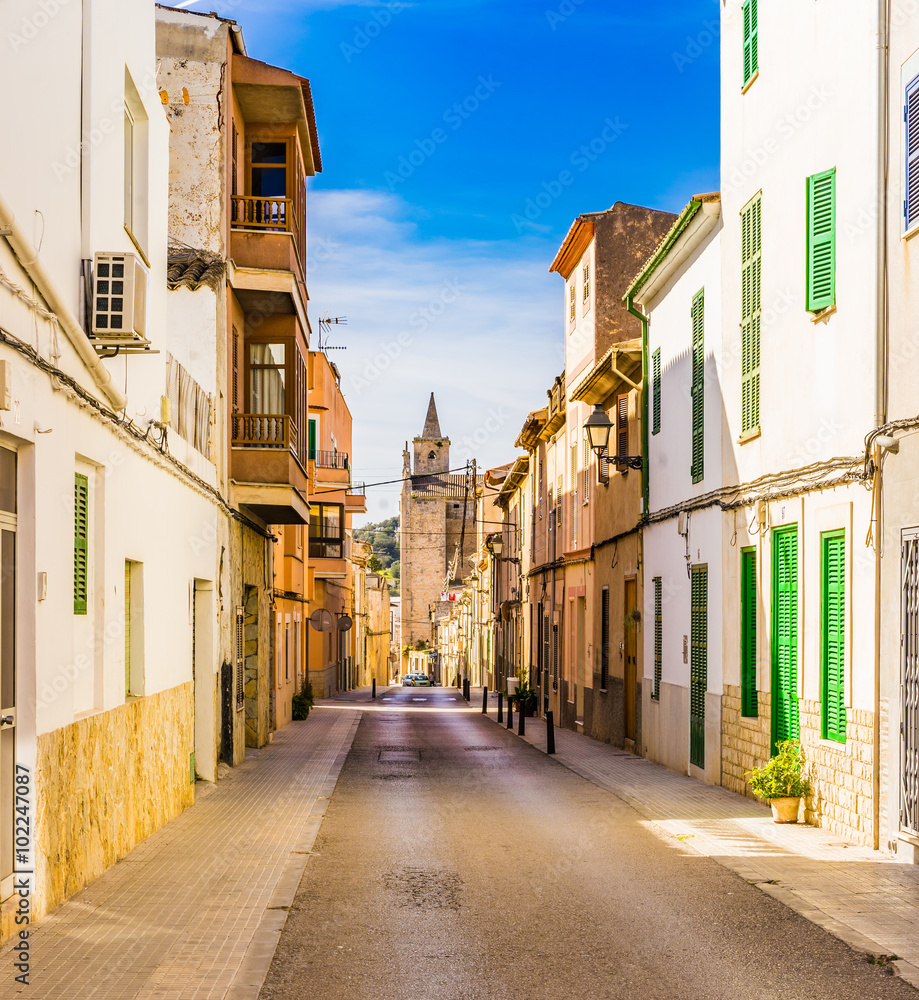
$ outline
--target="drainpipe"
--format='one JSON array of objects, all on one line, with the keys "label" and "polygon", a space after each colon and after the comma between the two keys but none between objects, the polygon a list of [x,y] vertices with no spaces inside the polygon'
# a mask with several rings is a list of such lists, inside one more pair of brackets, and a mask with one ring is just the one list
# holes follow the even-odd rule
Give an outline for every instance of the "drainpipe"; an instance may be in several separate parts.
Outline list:
[{"label": "drainpipe", "polygon": [[5,200],[0,194],[0,228],[19,262],[32,280],[83,362],[89,370],[94,382],[102,391],[116,411],[124,410],[127,403],[126,397],[111,384],[111,374],[102,363],[75,317],[58,293],[52,280],[39,259],[37,251],[30,244]]},{"label": "drainpipe", "polygon": [[[888,256],[887,238],[889,129],[888,91],[889,83],[889,0],[878,0],[878,115],[877,183],[879,207],[877,232],[876,271],[876,390],[875,427],[883,426],[887,420],[887,332],[888,284],[887,264]],[[883,528],[883,474],[878,468],[875,497],[877,522],[875,560],[875,653],[873,751],[873,848],[878,849],[881,842],[880,817],[880,771],[881,651],[881,560],[884,549]]]},{"label": "drainpipe", "polygon": [[648,338],[648,318],[641,312],[635,308],[632,296],[628,296],[626,303],[628,312],[640,320],[642,332],[642,440],[642,503],[641,520],[645,521],[649,514],[649,441],[648,420],[649,406],[647,389],[649,382]]}]

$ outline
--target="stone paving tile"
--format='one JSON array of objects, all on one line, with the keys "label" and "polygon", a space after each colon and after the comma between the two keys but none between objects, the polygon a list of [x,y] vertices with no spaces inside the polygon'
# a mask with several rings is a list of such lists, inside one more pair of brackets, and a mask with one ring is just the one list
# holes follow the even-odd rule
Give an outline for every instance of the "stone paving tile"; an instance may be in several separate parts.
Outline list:
[{"label": "stone paving tile", "polygon": [[273,893],[292,858],[302,867],[306,855],[292,855],[302,844],[304,829],[330,779],[334,781],[360,718],[360,711],[335,711],[317,707],[305,722],[288,724],[264,749],[247,751],[245,763],[232,770],[216,785],[200,785],[195,804],[136,847],[131,853],[33,928],[31,940],[32,973],[30,986],[16,983],[11,941],[0,952],[0,997],[27,995],[35,1000],[102,1000],[107,997],[129,1000],[221,999],[227,996],[265,917]]},{"label": "stone paving tile", "polygon": [[[881,955],[896,955],[905,961],[894,963],[901,976],[916,987],[919,982],[919,868],[865,847],[848,844],[831,832],[808,826],[774,824],[768,807],[717,786],[708,785],[578,733],[555,728],[556,761],[626,801],[657,828],[740,875],[858,949]],[[546,749],[546,721],[527,718],[524,740],[542,752]],[[473,689],[469,709],[482,704],[481,689]],[[497,700],[490,697],[488,719],[497,722]]]}]

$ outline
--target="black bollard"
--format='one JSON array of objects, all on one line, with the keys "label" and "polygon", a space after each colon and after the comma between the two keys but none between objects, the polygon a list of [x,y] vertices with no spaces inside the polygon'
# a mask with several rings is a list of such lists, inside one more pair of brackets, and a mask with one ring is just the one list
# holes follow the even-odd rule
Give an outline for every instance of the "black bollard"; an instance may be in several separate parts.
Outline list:
[{"label": "black bollard", "polygon": [[498,695],[498,702],[497,721],[499,724],[503,722],[503,693],[499,692]]},{"label": "black bollard", "polygon": [[547,754],[555,754],[555,741],[554,730],[553,711],[546,711],[547,735]]},{"label": "black bollard", "polygon": [[374,677],[372,680],[372,700],[376,698],[376,680]]},{"label": "black bollard", "polygon": [[464,679],[463,684],[464,699],[468,702],[470,699],[471,692],[470,689],[470,683],[468,679]]},{"label": "black bollard", "polygon": [[509,697],[508,701],[507,712],[507,730],[513,730],[513,703]]},{"label": "black bollard", "polygon": [[524,705],[521,701],[518,706],[519,717],[518,726],[518,735],[521,736],[525,735],[525,718],[526,714]]},{"label": "black bollard", "polygon": [[482,714],[487,714],[487,686],[484,686],[483,689]]}]

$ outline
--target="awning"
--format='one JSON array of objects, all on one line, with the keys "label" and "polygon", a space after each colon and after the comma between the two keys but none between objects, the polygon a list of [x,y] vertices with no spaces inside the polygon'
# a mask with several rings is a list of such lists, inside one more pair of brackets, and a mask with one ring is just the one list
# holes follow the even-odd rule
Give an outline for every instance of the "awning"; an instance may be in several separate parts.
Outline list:
[{"label": "awning", "polygon": [[617,394],[624,393],[634,389],[641,390],[642,376],[642,341],[637,338],[613,345],[569,391],[569,398],[607,407]]}]

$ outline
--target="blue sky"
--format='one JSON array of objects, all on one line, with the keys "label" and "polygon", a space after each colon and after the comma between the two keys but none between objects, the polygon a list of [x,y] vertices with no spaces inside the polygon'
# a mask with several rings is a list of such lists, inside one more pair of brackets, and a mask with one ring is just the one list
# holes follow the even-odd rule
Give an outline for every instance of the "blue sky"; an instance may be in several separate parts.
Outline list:
[{"label": "blue sky", "polygon": [[[575,215],[626,201],[678,212],[693,193],[718,189],[718,0],[664,0],[643,4],[612,0],[427,0],[386,3],[312,0],[204,0],[184,6],[233,18],[241,24],[250,56],[292,69],[311,80],[324,169],[311,183],[308,209],[310,314],[313,325],[323,312],[349,318],[330,340],[348,350],[332,352],[353,417],[355,476],[371,482],[400,476],[403,442],[421,431],[430,391],[436,394],[442,429],[452,439],[454,466],[473,456],[486,468],[514,458],[514,440],[528,411],[545,405],[545,390],[562,368],[563,281],[547,269]],[[368,521],[396,514],[398,487],[368,491]]]}]

